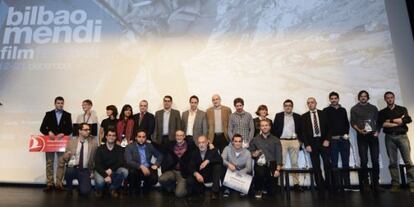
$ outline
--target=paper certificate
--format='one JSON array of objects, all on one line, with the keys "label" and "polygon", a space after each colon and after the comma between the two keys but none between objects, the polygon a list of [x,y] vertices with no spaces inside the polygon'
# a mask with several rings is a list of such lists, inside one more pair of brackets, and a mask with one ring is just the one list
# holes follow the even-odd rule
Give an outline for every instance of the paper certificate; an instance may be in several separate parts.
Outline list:
[{"label": "paper certificate", "polygon": [[227,170],[223,183],[223,185],[232,189],[240,192],[246,194],[248,194],[252,180],[252,176],[247,174],[239,173],[238,171],[234,171],[234,172],[228,169]]}]

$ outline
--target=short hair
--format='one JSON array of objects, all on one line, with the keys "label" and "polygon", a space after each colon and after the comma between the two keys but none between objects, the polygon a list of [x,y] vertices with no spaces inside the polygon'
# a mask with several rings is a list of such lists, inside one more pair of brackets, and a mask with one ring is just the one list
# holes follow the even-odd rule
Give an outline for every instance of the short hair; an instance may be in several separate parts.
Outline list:
[{"label": "short hair", "polygon": [[139,103],[143,102],[147,103],[148,106],[148,101],[144,99],[143,101],[142,99]]},{"label": "short hair", "polygon": [[115,128],[111,127],[109,127],[106,132],[105,135],[106,137],[109,133],[110,132],[114,132],[115,134],[115,136],[117,136],[117,132]]},{"label": "short hair", "polygon": [[236,134],[233,135],[232,140],[232,142],[235,138],[240,137],[242,139],[243,139],[241,134],[236,133]]},{"label": "short hair", "polygon": [[260,114],[258,113],[262,110],[266,110],[267,112],[266,113],[266,117],[268,114],[268,110],[267,106],[262,104],[263,105],[259,105],[257,111],[255,112],[257,116],[258,115],[259,117]]},{"label": "short hair", "polygon": [[199,98],[195,95],[193,95],[189,98],[189,102],[191,102],[191,98],[192,100],[193,98],[197,100],[197,102],[199,102]]},{"label": "short hair", "polygon": [[82,103],[86,103],[92,106],[93,105],[91,100],[89,99],[84,100]]},{"label": "short hair", "polygon": [[128,110],[131,110],[131,116],[128,118],[132,118],[133,110],[132,111],[132,106],[128,104],[126,104],[122,107],[120,117],[120,120],[123,120],[125,117],[124,112]]},{"label": "short hair", "polygon": [[242,98],[238,97],[239,98],[235,98],[233,102],[234,104],[235,107],[237,103],[242,103],[240,104],[244,105],[244,100]]},{"label": "short hair", "polygon": [[82,130],[86,124],[90,129],[92,128],[88,125],[90,124],[84,123],[80,123],[79,126],[79,130]]},{"label": "short hair", "polygon": [[287,99],[283,102],[283,106],[287,103],[291,103],[293,107],[293,105],[294,105],[292,100],[291,99]]},{"label": "short hair", "polygon": [[168,95],[165,95],[163,99],[166,99],[167,98],[171,100],[172,102],[173,100],[172,96]]},{"label": "short hair", "polygon": [[261,122],[259,123],[263,122],[267,122],[269,125],[270,127],[271,125],[271,120],[269,119],[264,119],[259,121]]},{"label": "short hair", "polygon": [[384,99],[385,99],[387,95],[393,95],[391,96],[395,97],[395,95],[392,91],[388,91],[384,93]]},{"label": "short hair", "polygon": [[114,117],[116,118],[118,114],[118,111],[116,106],[114,105],[108,105],[106,108],[106,110],[108,110],[112,111]]},{"label": "short hair", "polygon": [[362,95],[363,94],[365,93],[367,95],[368,101],[370,99],[369,94],[366,90],[361,90],[360,92],[359,90],[358,97],[358,101]]},{"label": "short hair", "polygon": [[337,92],[333,91],[329,93],[329,98],[331,98],[333,96],[337,96],[339,99],[339,94]]},{"label": "short hair", "polygon": [[59,96],[55,98],[54,103],[56,103],[58,101],[64,101],[64,98],[61,96]]},{"label": "short hair", "polygon": [[146,138],[147,137],[147,133],[146,130],[142,129],[138,129],[135,135],[135,137],[139,134],[137,133],[141,133],[141,132],[145,133]]}]

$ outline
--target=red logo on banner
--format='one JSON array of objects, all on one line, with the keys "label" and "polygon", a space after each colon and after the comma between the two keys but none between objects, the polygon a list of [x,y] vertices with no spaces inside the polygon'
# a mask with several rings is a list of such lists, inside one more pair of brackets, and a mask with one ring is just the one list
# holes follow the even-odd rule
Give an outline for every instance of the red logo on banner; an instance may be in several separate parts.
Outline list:
[{"label": "red logo on banner", "polygon": [[30,137],[29,144],[29,152],[64,152],[68,141],[70,140],[70,136],[65,136],[60,139],[56,138],[51,140],[49,136],[41,135],[33,135]]}]

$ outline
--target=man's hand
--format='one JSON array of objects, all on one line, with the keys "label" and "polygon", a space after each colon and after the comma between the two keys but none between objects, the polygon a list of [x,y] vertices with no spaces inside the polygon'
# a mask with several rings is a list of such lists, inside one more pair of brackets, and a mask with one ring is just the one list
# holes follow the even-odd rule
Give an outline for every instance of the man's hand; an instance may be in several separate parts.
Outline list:
[{"label": "man's hand", "polygon": [[200,166],[200,170],[202,170],[211,162],[208,160],[206,160],[202,162]]},{"label": "man's hand", "polygon": [[199,183],[204,183],[204,179],[202,175],[200,173],[196,172],[195,171],[194,175],[196,179]]},{"label": "man's hand", "polygon": [[54,140],[56,135],[51,131],[49,131],[48,135],[51,140]]},{"label": "man's hand", "polygon": [[374,137],[378,137],[379,135],[379,134],[376,130],[373,135]]},{"label": "man's hand", "polygon": [[57,139],[60,139],[58,140],[62,139],[65,135],[63,133],[59,133],[57,136]]},{"label": "man's hand", "polygon": [[154,170],[157,170],[158,168],[158,166],[157,165],[153,165],[150,167]]},{"label": "man's hand", "polygon": [[275,170],[274,175],[272,176],[277,177],[281,176],[280,175],[280,171],[279,170]]},{"label": "man's hand", "polygon": [[112,175],[112,170],[110,169],[108,169],[105,171],[108,176]]},{"label": "man's hand", "polygon": [[111,177],[109,176],[108,176],[104,178],[105,183],[106,183],[110,184],[112,181]]},{"label": "man's hand", "polygon": [[234,165],[230,163],[228,165],[228,169],[232,170],[230,171],[235,171],[236,169],[235,165]]},{"label": "man's hand", "polygon": [[252,155],[252,156],[256,158],[257,157],[261,154],[261,150],[257,150],[253,152]]},{"label": "man's hand", "polygon": [[391,120],[394,121],[392,122],[398,125],[402,125],[403,124],[403,120],[401,119],[405,116],[401,116],[403,117]]},{"label": "man's hand", "polygon": [[72,152],[70,151],[68,151],[64,153],[63,157],[65,160],[69,160],[72,155]]},{"label": "man's hand", "polygon": [[210,143],[209,146],[210,149],[214,149],[215,146],[214,145]]},{"label": "man's hand", "polygon": [[323,143],[324,148],[325,147],[329,147],[329,141],[328,140],[324,140]]},{"label": "man's hand", "polygon": [[312,151],[312,150],[311,146],[306,146],[305,148],[308,153],[311,153]]},{"label": "man's hand", "polygon": [[144,175],[145,176],[151,175],[150,174],[150,172],[148,168],[143,165],[141,165],[140,168],[142,172]]}]

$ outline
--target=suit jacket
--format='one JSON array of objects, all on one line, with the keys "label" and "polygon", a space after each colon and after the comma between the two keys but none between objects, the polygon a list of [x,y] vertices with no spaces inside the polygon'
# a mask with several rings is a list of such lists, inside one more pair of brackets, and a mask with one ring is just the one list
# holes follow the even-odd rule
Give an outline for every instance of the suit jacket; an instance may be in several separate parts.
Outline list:
[{"label": "suit jacket", "polygon": [[[88,168],[91,172],[94,168],[95,158],[96,150],[98,147],[99,146],[98,143],[94,137],[90,136],[89,138],[88,136]],[[65,154],[70,151],[72,154],[73,155],[76,153],[79,140],[79,138],[77,137],[72,139],[71,139],[68,143],[66,147]],[[71,157],[62,156],[62,157],[63,162],[68,162],[70,158]]]},{"label": "suit jacket", "polygon": [[[211,170],[212,166],[215,165],[223,165],[223,160],[221,156],[216,148],[212,149],[207,149],[204,159],[201,157],[200,150],[197,148],[198,149],[194,150],[190,164],[190,170],[192,175],[195,172],[204,173],[202,172]],[[200,166],[203,161],[206,161],[204,160],[209,160],[209,164],[202,170],[200,170]]]},{"label": "suit jacket", "polygon": [[[313,128],[313,127],[310,115],[310,110],[302,115],[302,133],[303,139],[305,146],[309,146],[314,143]],[[328,140],[328,142],[331,138],[331,136],[329,132],[328,124],[326,114],[321,110],[317,110],[319,121],[320,131],[322,140]]]},{"label": "suit jacket", "polygon": [[[208,108],[206,113],[207,117],[208,127],[208,138],[210,143],[213,143],[214,139],[215,127],[215,120],[214,107],[209,107],[211,108]],[[228,136],[228,128],[229,118],[232,112],[230,108],[225,106],[221,106],[221,110],[222,128],[224,135],[228,141],[229,140],[230,140]]]},{"label": "suit jacket", "polygon": [[153,137],[153,141],[157,143],[157,144],[168,143],[168,141],[172,141],[175,140],[175,132],[182,129],[181,122],[180,114],[179,110],[171,109],[169,120],[169,135],[168,133],[169,140],[162,140],[163,132],[163,119],[164,109],[161,110],[157,111],[155,115],[155,129]]},{"label": "suit jacket", "polygon": [[[207,135],[207,119],[205,111],[197,110],[196,115],[194,120],[193,129],[193,138],[195,143],[197,139],[197,138],[202,135]],[[188,110],[182,113],[182,127],[185,133],[187,131],[189,112]]]},{"label": "suit jacket", "polygon": [[[142,163],[137,146],[137,145],[136,141],[126,146],[124,155],[125,157],[126,162],[127,166],[136,170],[139,170]],[[148,163],[151,163],[151,159],[153,155],[156,159],[155,165],[160,166],[163,159],[163,155],[157,150],[154,147],[151,143],[146,143],[145,153],[146,155],[146,159]]]},{"label": "suit jacket", "polygon": [[72,132],[72,123],[71,114],[65,111],[62,112],[62,116],[59,124],[58,126],[56,117],[55,113],[55,110],[52,110],[48,112],[47,111],[44,117],[40,128],[40,132],[45,135],[48,135],[49,131],[51,131],[56,135],[60,133],[62,133],[66,135],[70,135]]},{"label": "suit jacket", "polygon": [[[283,132],[284,123],[284,119],[285,113],[283,112],[281,112],[276,114],[274,120],[272,129],[273,133],[276,137],[280,138]],[[302,124],[301,115],[297,114],[298,113],[293,113],[293,117],[295,126],[295,132],[299,140],[299,141],[303,142],[303,138],[301,130],[302,129],[301,122]]]},{"label": "suit jacket", "polygon": [[141,122],[142,123],[139,123],[140,113],[133,115],[134,123],[133,137],[136,137],[137,134],[136,134],[138,130],[145,130],[147,134],[146,135],[149,140],[154,132],[155,126],[155,119],[154,115],[148,112],[146,112]]}]

